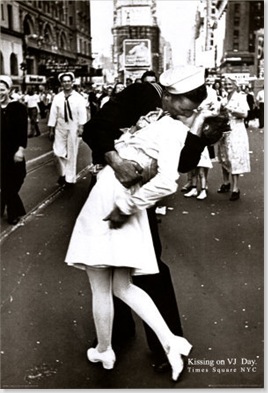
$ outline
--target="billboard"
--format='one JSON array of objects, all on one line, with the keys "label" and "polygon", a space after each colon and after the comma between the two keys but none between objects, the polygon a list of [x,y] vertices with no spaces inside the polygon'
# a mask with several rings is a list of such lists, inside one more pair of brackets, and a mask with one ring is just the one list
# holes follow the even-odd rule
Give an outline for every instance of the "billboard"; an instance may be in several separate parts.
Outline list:
[{"label": "billboard", "polygon": [[126,39],[128,40],[124,40],[123,53],[124,51],[124,66],[127,67],[138,67],[143,66],[150,67],[151,65],[151,41],[148,39]]}]

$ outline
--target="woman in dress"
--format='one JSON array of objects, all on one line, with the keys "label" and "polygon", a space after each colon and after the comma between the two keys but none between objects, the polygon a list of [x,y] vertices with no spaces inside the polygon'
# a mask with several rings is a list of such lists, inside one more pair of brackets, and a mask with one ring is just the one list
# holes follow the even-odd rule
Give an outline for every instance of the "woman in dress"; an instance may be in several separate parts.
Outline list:
[{"label": "woman in dress", "polygon": [[[225,132],[218,144],[218,155],[219,161],[222,167],[223,183],[218,190],[218,193],[224,193],[232,191],[230,199],[232,201],[237,201],[240,197],[240,191],[238,186],[240,173],[241,174],[250,172],[249,142],[246,128],[243,120],[247,117],[249,108],[245,94],[237,91],[237,85],[235,81],[229,78],[227,78],[225,82],[225,88],[227,92],[227,97],[221,100],[222,107],[227,113],[230,120],[230,125],[231,131]],[[229,178],[231,174],[232,186],[231,186]]]},{"label": "woman in dress", "polygon": [[[200,160],[197,166],[197,168],[192,171],[191,172],[189,177],[188,178],[188,182],[190,177],[191,181],[191,190],[183,195],[187,198],[193,197],[195,197],[199,200],[203,200],[207,198],[207,190],[208,188],[207,183],[208,171],[213,167],[212,164],[210,157],[209,152],[207,147],[206,146],[201,155]],[[200,189],[199,193],[197,189],[198,183],[199,180]]]},{"label": "woman in dress", "polygon": [[24,206],[19,194],[19,192],[26,176],[26,167],[24,155],[24,150],[27,145],[27,136],[28,120],[27,109],[25,105],[17,101],[12,101],[10,96],[12,85],[12,81],[10,77],[5,75],[0,75],[0,92],[1,114],[1,216],[4,215],[5,210],[7,210],[8,223],[12,225],[16,225],[22,216],[26,214]]},{"label": "woman in dress", "polygon": [[[90,362],[101,362],[104,368],[112,369],[115,362],[115,355],[111,343],[113,320],[113,294],[122,300],[129,306],[153,329],[162,345],[172,369],[172,379],[177,380],[184,366],[182,355],[187,356],[191,349],[191,344],[184,338],[172,333],[148,294],[132,283],[131,275],[158,274],[158,269],[146,209],[164,197],[177,191],[178,167],[180,155],[189,128],[178,119],[180,114],[189,117],[207,95],[204,83],[204,74],[195,68],[186,68],[187,73],[178,72],[183,88],[187,84],[188,89],[175,95],[166,90],[163,94],[163,111],[169,110],[170,115],[160,110],[155,122],[142,129],[141,122],[124,134],[115,142],[115,148],[121,158],[137,162],[137,168],[143,168],[143,182],[127,189],[118,181],[112,168],[108,164],[97,174],[97,183],[93,188],[75,224],[65,261],[69,265],[86,270],[92,290],[93,314],[97,335],[98,344],[96,348],[91,348],[86,352]],[[200,112],[192,128],[200,130],[207,112]],[[167,71],[166,79],[170,85],[174,75]],[[165,85],[165,77],[161,83]],[[189,90],[191,95],[187,96]]]}]

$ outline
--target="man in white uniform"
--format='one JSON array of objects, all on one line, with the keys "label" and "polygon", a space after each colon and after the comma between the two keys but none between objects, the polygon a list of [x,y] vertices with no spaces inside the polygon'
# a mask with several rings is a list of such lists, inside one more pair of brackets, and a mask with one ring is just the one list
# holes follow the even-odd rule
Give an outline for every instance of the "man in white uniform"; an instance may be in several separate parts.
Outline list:
[{"label": "man in white uniform", "polygon": [[79,136],[81,136],[83,131],[83,126],[87,120],[87,115],[85,101],[81,95],[73,89],[73,84],[75,77],[72,72],[66,72],[59,74],[58,78],[61,84],[63,90],[54,97],[51,107],[48,124],[50,128],[50,134],[54,134],[53,151],[58,160],[60,175],[58,182],[61,185],[67,185],[76,183],[76,175],[77,159],[79,144]]}]

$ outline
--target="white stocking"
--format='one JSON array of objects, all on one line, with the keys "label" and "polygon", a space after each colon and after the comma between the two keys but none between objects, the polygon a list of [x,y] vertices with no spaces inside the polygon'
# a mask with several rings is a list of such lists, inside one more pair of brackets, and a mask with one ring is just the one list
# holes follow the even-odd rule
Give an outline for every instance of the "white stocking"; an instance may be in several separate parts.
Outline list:
[{"label": "white stocking", "polygon": [[91,268],[87,267],[87,272],[92,292],[92,308],[98,343],[97,348],[99,352],[103,352],[110,348],[111,348],[112,326],[113,326],[114,310],[112,292],[112,269],[108,268]]},{"label": "white stocking", "polygon": [[148,324],[158,337],[164,349],[167,349],[167,347],[174,336],[170,330],[167,325],[156,306],[149,295],[144,291],[132,283],[130,272],[130,269],[126,268],[117,268],[114,270],[113,283],[113,291],[115,296],[116,296],[126,303],[142,320]]}]

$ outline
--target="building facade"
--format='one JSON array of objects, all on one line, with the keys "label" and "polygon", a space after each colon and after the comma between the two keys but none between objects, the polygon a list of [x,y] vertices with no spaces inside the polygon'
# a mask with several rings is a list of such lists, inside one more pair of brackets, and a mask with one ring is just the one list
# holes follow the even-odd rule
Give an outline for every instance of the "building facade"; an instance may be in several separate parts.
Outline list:
[{"label": "building facade", "polygon": [[21,29],[20,23],[20,19],[19,4],[16,2],[2,1],[0,5],[1,34],[0,66],[0,73],[5,74],[11,76],[15,85],[20,85],[22,81],[23,72],[20,68],[20,64],[23,63],[23,35]]},{"label": "building facade", "polygon": [[258,79],[263,79],[264,75],[264,1],[210,0],[200,0],[200,5],[197,13],[196,22],[195,63],[207,67],[212,75],[231,75],[241,83],[246,83]]},{"label": "building facade", "polygon": [[55,85],[59,73],[63,71],[73,71],[83,84],[89,81],[92,69],[90,21],[90,4],[88,0],[70,1],[66,0],[52,1],[3,0],[1,4],[1,41],[2,45],[1,58],[1,71],[11,76],[15,83],[23,85],[34,84],[50,84]]},{"label": "building facade", "polygon": [[113,34],[113,63],[115,64],[120,79],[124,81],[129,77],[133,80],[140,77],[146,70],[154,70],[156,74],[162,73],[161,65],[163,62],[160,51],[160,30],[157,24],[156,11],[156,0],[114,0],[114,15],[112,32]]},{"label": "building facade", "polygon": [[[258,54],[258,40],[262,37],[262,43],[264,39],[263,35],[264,21],[264,1],[243,1],[229,0],[226,15],[226,32],[224,41],[223,54],[220,66],[222,73],[229,74],[243,74],[247,77],[261,77],[259,66],[255,59],[261,54]],[[264,55],[262,51],[260,60],[264,60]]]}]

